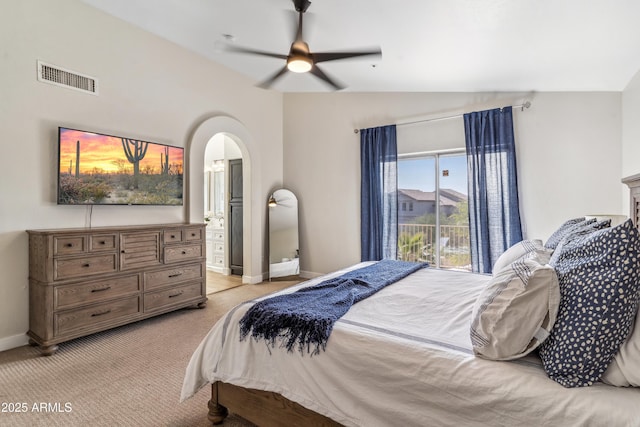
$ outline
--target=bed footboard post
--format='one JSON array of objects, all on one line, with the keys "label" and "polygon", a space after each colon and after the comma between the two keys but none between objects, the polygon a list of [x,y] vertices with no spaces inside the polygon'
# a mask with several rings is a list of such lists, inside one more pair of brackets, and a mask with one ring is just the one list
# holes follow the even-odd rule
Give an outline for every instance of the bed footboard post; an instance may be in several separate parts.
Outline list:
[{"label": "bed footboard post", "polygon": [[218,382],[214,382],[212,385],[212,391],[211,398],[208,402],[208,412],[207,419],[215,425],[221,424],[228,414],[228,409],[218,403]]}]

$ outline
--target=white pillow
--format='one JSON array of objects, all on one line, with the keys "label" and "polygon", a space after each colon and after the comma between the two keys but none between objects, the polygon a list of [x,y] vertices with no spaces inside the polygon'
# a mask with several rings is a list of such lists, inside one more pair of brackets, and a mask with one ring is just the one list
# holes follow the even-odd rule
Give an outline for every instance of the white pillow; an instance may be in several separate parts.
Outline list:
[{"label": "white pillow", "polygon": [[474,352],[477,356],[494,360],[509,360],[524,356],[533,350],[545,340],[555,321],[559,306],[560,296],[558,281],[555,270],[534,251],[527,254],[500,271],[491,279],[476,301],[473,309],[470,335]]},{"label": "white pillow", "polygon": [[616,386],[625,387],[631,386],[640,387],[640,315],[636,312],[635,324],[627,339],[622,345],[609,366],[603,375],[601,379],[605,383]]},{"label": "white pillow", "polygon": [[[512,263],[528,253],[535,251],[540,251],[544,253],[548,253],[550,257],[553,251],[549,249],[544,248],[542,241],[538,239],[533,240],[524,240],[513,245],[500,255],[494,264],[492,271],[494,276],[501,270],[507,267]],[[548,260],[543,262],[545,263],[549,261]]]}]

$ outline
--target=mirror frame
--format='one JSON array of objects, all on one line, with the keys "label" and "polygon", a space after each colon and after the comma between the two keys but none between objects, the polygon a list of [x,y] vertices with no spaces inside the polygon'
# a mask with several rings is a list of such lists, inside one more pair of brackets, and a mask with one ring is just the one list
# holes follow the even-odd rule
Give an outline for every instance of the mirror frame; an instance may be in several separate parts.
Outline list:
[{"label": "mirror frame", "polygon": [[298,200],[294,193],[286,189],[280,189],[273,192],[268,200],[269,218],[269,280],[279,277],[296,276],[300,275],[299,252],[299,233],[298,210]]}]

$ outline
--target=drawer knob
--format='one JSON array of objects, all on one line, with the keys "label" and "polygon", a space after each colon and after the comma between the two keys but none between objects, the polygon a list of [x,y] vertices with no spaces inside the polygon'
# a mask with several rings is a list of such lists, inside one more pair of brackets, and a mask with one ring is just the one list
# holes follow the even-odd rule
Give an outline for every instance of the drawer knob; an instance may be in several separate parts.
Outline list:
[{"label": "drawer knob", "polygon": [[90,264],[88,263],[86,263],[81,266],[85,268],[91,267],[90,266]]},{"label": "drawer knob", "polygon": [[112,288],[110,287],[112,286],[107,286],[107,287],[96,289],[92,289],[91,291],[92,293],[106,291]]},{"label": "drawer knob", "polygon": [[73,244],[72,243],[68,243],[64,245],[67,247],[73,247]]},{"label": "drawer knob", "polygon": [[184,273],[180,272],[178,273],[172,274],[167,277],[171,278],[178,277],[182,275]]},{"label": "drawer knob", "polygon": [[187,252],[183,250],[182,253],[184,255],[188,254],[187,253]]},{"label": "drawer knob", "polygon": [[99,244],[101,245],[105,245],[106,243],[106,241],[100,241]]},{"label": "drawer knob", "polygon": [[172,298],[177,297],[183,294],[185,292],[183,291],[179,291],[178,293],[174,294],[168,296],[168,298]]},{"label": "drawer knob", "polygon": [[171,235],[170,238],[174,239],[175,237],[175,235]]},{"label": "drawer knob", "polygon": [[108,310],[91,314],[91,317],[96,317],[100,316],[105,315],[111,312],[111,309],[108,309]]},{"label": "drawer knob", "polygon": [[197,235],[194,233],[192,233],[191,236],[194,237]]}]

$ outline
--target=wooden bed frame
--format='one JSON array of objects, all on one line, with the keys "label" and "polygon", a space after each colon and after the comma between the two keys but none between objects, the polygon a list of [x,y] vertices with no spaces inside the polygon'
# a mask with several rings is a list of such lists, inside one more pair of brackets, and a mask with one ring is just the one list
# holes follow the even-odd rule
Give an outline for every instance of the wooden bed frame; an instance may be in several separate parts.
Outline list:
[{"label": "wooden bed frame", "polygon": [[[340,426],[342,425],[301,405],[288,399],[277,393],[245,388],[222,382],[214,382],[212,386],[212,396],[208,404],[209,409],[208,418],[213,424],[221,424],[229,412],[233,413],[261,427],[286,427],[294,425],[315,426]],[[640,223],[640,173],[622,179],[622,183],[626,184],[630,190],[630,217],[637,228]]]},{"label": "wooden bed frame", "polygon": [[317,426],[337,427],[342,425],[327,417],[310,410],[276,393],[246,388],[218,381],[212,384],[212,396],[208,404],[208,418],[214,425],[221,424],[229,412],[236,414],[249,421],[262,427]]}]

